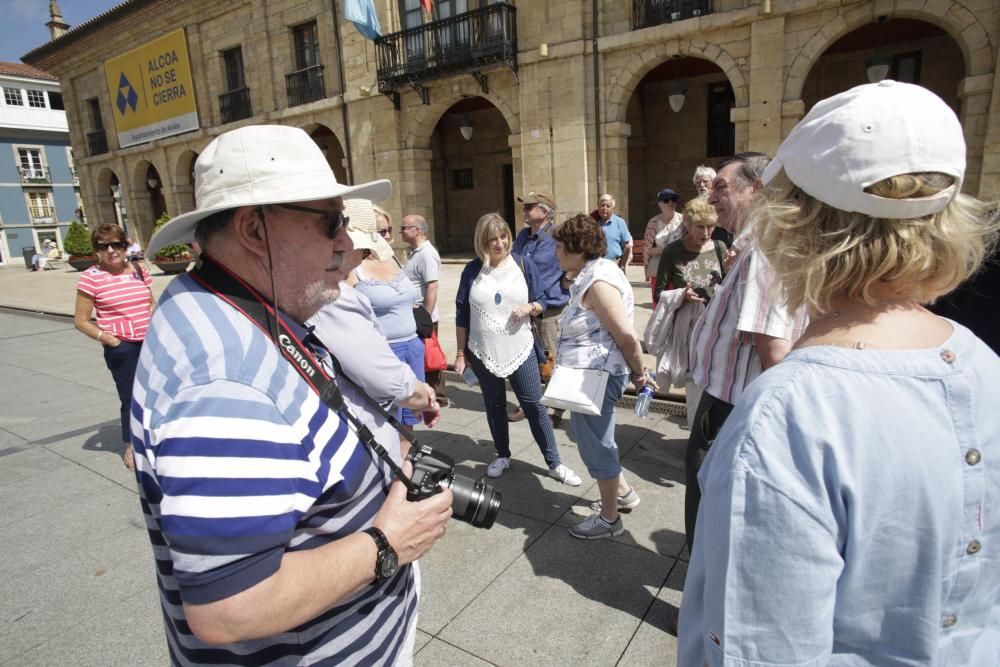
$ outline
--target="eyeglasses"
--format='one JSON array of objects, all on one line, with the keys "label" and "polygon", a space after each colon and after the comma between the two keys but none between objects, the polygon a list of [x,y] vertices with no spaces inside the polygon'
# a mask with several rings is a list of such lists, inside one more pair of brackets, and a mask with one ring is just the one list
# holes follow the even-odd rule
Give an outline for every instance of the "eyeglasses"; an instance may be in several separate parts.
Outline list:
[{"label": "eyeglasses", "polygon": [[274,206],[279,208],[315,214],[321,216],[326,226],[326,234],[328,238],[333,239],[337,237],[341,230],[349,224],[349,216],[344,215],[342,210],[331,211],[291,204],[275,204]]},{"label": "eyeglasses", "polygon": [[524,203],[523,206],[523,210],[528,211],[529,211],[536,207],[538,205],[535,203]]},{"label": "eyeglasses", "polygon": [[420,227],[415,225],[410,225],[412,226],[401,226],[400,229],[401,231],[405,230],[416,229],[420,229]]},{"label": "eyeglasses", "polygon": [[100,251],[106,250],[110,248],[113,248],[117,250],[123,250],[127,248],[128,244],[123,241],[115,241],[113,242],[98,242],[94,244],[96,249]]},{"label": "eyeglasses", "polygon": [[377,233],[381,236],[386,237],[390,236],[392,232],[391,228],[386,228],[382,229],[376,229]]}]

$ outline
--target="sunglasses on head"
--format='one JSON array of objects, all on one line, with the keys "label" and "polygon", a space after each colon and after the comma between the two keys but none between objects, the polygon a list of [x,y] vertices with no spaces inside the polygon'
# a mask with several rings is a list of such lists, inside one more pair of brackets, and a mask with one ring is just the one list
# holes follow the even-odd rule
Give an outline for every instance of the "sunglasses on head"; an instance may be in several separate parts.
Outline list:
[{"label": "sunglasses on head", "polygon": [[95,248],[100,251],[105,250],[112,248],[119,250],[123,250],[127,248],[128,244],[123,241],[116,241],[112,242],[99,242],[95,243]]},{"label": "sunglasses on head", "polygon": [[340,231],[349,224],[349,216],[344,215],[343,211],[332,211],[291,204],[274,204],[275,207],[284,209],[310,213],[320,216],[323,220],[326,227],[326,235],[331,239],[336,238]]}]

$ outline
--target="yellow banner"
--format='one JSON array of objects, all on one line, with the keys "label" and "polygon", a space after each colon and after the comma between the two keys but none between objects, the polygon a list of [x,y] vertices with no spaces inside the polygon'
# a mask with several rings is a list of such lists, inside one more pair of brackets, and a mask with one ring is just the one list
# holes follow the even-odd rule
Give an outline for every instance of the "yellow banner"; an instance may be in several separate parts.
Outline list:
[{"label": "yellow banner", "polygon": [[180,29],[106,62],[105,71],[116,129],[121,148],[197,129],[198,123],[196,103],[184,30]]}]

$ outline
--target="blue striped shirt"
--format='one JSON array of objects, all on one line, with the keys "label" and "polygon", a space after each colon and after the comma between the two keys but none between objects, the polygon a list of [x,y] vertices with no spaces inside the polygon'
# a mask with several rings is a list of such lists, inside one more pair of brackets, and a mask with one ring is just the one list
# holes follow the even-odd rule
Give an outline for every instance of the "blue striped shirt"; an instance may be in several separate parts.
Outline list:
[{"label": "blue striped shirt", "polygon": [[360,442],[341,416],[327,408],[270,341],[250,320],[185,276],[173,281],[159,301],[140,357],[132,406],[132,430],[142,507],[153,548],[171,658],[175,664],[391,664],[401,657],[416,620],[418,588],[412,567],[402,567],[395,578],[356,593],[313,620],[278,636],[223,646],[208,646],[194,636],[185,620],[183,603],[205,604],[239,594],[276,573],[286,552],[317,548],[369,526],[382,504],[392,478],[388,468]]}]

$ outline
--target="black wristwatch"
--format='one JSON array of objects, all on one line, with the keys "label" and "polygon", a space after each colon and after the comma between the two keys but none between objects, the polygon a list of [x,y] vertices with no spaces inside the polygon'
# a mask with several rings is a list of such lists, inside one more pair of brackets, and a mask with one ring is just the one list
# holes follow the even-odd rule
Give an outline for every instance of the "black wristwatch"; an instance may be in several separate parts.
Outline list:
[{"label": "black wristwatch", "polygon": [[398,569],[398,557],[396,553],[381,530],[374,527],[369,527],[363,531],[372,537],[376,544],[378,551],[375,568],[375,579],[372,583],[372,586],[378,584],[394,576]]}]

